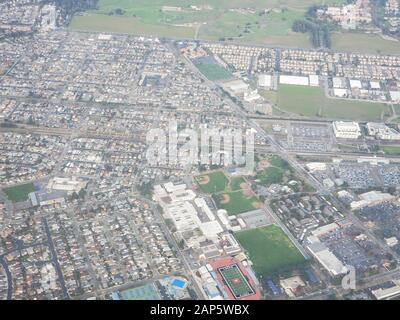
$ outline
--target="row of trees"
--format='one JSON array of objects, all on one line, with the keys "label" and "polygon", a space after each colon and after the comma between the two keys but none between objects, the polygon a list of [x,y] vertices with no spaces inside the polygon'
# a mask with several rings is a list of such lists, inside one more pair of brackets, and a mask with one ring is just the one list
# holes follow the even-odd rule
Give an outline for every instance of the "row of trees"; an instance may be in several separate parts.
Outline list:
[{"label": "row of trees", "polygon": [[292,30],[296,32],[306,33],[310,33],[313,46],[317,48],[323,47],[327,48],[331,48],[331,32],[333,28],[332,24],[325,20],[319,20],[317,13],[319,9],[324,7],[317,5],[311,5],[308,9],[305,15],[305,18],[294,21],[292,26]]},{"label": "row of trees", "polygon": [[293,22],[292,30],[296,32],[306,33],[310,33],[312,43],[314,47],[318,48],[322,47],[331,48],[331,33],[330,26],[326,23],[316,23],[306,19],[301,20],[297,20]]}]

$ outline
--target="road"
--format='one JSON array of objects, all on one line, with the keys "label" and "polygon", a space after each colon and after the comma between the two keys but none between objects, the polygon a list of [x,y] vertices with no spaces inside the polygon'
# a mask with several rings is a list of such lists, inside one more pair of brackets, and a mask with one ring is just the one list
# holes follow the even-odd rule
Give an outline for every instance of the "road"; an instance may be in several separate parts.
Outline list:
[{"label": "road", "polygon": [[0,258],[0,266],[1,264],[5,272],[7,279],[8,286],[7,293],[7,300],[11,300],[12,298],[13,286],[12,275],[5,260],[3,255],[1,255]]},{"label": "road", "polygon": [[49,247],[52,256],[52,260],[56,269],[57,274],[60,282],[64,297],[64,299],[70,299],[70,297],[67,290],[64,278],[58,259],[56,251],[54,247],[54,245],[50,232],[47,221],[44,217],[43,222],[45,231],[48,239]]}]

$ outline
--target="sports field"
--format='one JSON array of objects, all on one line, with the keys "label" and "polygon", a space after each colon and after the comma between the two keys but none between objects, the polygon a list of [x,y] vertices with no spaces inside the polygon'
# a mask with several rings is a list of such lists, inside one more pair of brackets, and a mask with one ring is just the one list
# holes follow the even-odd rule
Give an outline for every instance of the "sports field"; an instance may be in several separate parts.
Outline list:
[{"label": "sports field", "polygon": [[218,271],[221,275],[226,284],[236,299],[240,299],[241,298],[249,295],[253,295],[255,292],[246,279],[240,269],[236,264],[234,264],[224,267],[218,268]]},{"label": "sports field", "polygon": [[160,300],[161,298],[154,284],[152,283],[148,283],[148,284],[138,287],[121,291],[113,292],[112,295],[113,300]]},{"label": "sports field", "polygon": [[228,79],[232,77],[232,73],[228,70],[219,65],[215,64],[196,64],[196,66],[205,77],[212,81],[216,81],[226,79]]},{"label": "sports field", "polygon": [[268,275],[286,271],[303,263],[305,260],[300,252],[283,231],[281,228],[275,225],[266,226],[254,229],[242,231],[235,233],[235,236],[247,253],[250,259],[253,263],[253,267],[258,277],[264,277]]},{"label": "sports field", "polygon": [[223,193],[214,194],[213,199],[215,200],[216,204],[219,209],[225,209],[229,215],[235,215],[257,209],[262,205],[259,200],[250,189],[245,190],[241,190]]},{"label": "sports field", "polygon": [[26,183],[28,184],[24,184],[12,187],[6,188],[3,189],[3,191],[7,196],[9,200],[13,202],[17,202],[24,201],[28,199],[28,194],[35,191],[35,189],[33,183]]},{"label": "sports field", "polygon": [[70,27],[74,29],[93,31],[103,31],[162,36],[174,38],[192,38],[208,40],[218,40],[222,38],[241,42],[296,47],[310,47],[309,35],[293,33],[291,29],[293,21],[303,17],[308,7],[313,4],[323,4],[342,3],[346,0],[241,0],[156,0],[152,1],[142,0],[99,0],[97,10],[92,10],[82,15],[73,17]]},{"label": "sports field", "polygon": [[212,172],[204,175],[196,176],[195,179],[199,186],[202,192],[207,193],[217,193],[223,191],[224,191],[227,186],[229,181],[225,174],[221,171],[215,171],[217,172]]},{"label": "sports field", "polygon": [[279,85],[277,92],[262,93],[270,101],[276,104],[279,109],[286,112],[311,117],[324,117],[336,119],[358,120],[359,121],[363,120],[368,121],[381,120],[382,115],[390,113],[390,107],[381,103],[374,103],[359,101],[353,101],[341,99],[335,99],[326,97],[322,88],[318,87],[314,87],[290,85]]},{"label": "sports field", "polygon": [[236,176],[238,177],[232,177],[230,183],[229,188],[230,186],[230,190],[234,191],[241,190],[244,183],[246,183],[246,182],[245,178],[241,176]]}]

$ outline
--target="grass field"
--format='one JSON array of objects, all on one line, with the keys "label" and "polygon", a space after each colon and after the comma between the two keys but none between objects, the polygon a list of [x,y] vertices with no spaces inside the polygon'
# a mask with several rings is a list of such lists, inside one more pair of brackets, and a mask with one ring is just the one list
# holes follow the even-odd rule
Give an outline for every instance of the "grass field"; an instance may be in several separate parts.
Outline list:
[{"label": "grass field", "polygon": [[181,38],[192,38],[195,33],[195,29],[192,27],[181,27],[165,25],[149,24],[144,23],[139,18],[120,16],[111,16],[93,13],[89,13],[81,16],[75,16],[72,20],[70,27],[75,30],[86,31],[105,32],[125,33],[139,35],[156,35],[160,37]]},{"label": "grass field", "polygon": [[381,149],[386,153],[384,154],[391,155],[400,155],[400,146],[382,146]]},{"label": "grass field", "polygon": [[199,186],[202,192],[207,193],[216,193],[224,191],[227,186],[229,181],[225,174],[221,171],[217,171],[215,172],[209,173],[205,175],[202,175],[195,177],[195,179]]},{"label": "grass field", "polygon": [[370,53],[374,54],[378,53],[385,54],[400,54],[400,41],[393,41],[384,39],[378,35],[357,33],[334,33],[332,36],[332,49],[343,51],[348,51],[362,53]]},{"label": "grass field", "polygon": [[241,189],[241,185],[242,183],[246,183],[246,181],[243,177],[239,176],[235,177],[232,177],[230,183],[230,190],[234,191],[239,190]]},{"label": "grass field", "polygon": [[[152,1],[140,0],[99,0],[97,10],[92,10],[81,16],[75,16],[70,26],[73,29],[106,32],[115,32],[161,36],[176,38],[194,38],[208,40],[217,40],[221,38],[231,38],[236,41],[280,46],[301,47],[310,47],[309,35],[293,33],[291,29],[293,21],[302,17],[309,6],[313,4],[334,4],[346,2],[343,0],[272,0],[268,1],[260,0],[210,0],[206,1],[198,0],[156,0]],[[163,6],[178,7],[178,9],[163,10]],[[255,8],[255,13],[237,9]],[[263,14],[263,9],[276,9]],[[121,10],[118,14],[116,10]]]},{"label": "grass field", "polygon": [[209,80],[214,81],[226,79],[228,79],[232,77],[232,75],[230,71],[216,64],[196,64],[196,66],[204,76],[206,76]]},{"label": "grass field", "polygon": [[238,191],[227,192],[225,193],[214,194],[213,197],[219,209],[225,209],[229,215],[235,215],[257,209],[260,203],[258,198],[251,192],[248,195],[244,193],[247,191],[238,190]]},{"label": "grass field", "polygon": [[9,200],[13,202],[17,202],[24,201],[28,199],[28,194],[35,191],[35,189],[33,183],[28,183],[26,184],[20,185],[8,188],[4,188],[3,191],[7,196]]},{"label": "grass field", "polygon": [[323,89],[319,87],[315,87],[288,85],[279,85],[278,92],[261,92],[265,97],[273,103],[275,103],[280,110],[305,116],[313,117],[318,116],[337,119],[360,120],[372,121],[381,119],[382,114],[390,112],[390,107],[380,103],[374,103],[359,101],[352,101],[340,99],[332,99],[325,96]]},{"label": "grass field", "polygon": [[281,183],[286,172],[291,169],[288,163],[278,156],[273,154],[268,160],[269,166],[262,171],[258,171],[255,178],[264,186],[268,186],[272,184]]},{"label": "grass field", "polygon": [[236,299],[253,294],[255,293],[253,289],[245,278],[238,266],[235,264],[224,267],[218,269],[222,277]]},{"label": "grass field", "polygon": [[262,185],[269,186],[269,185],[278,183],[282,182],[284,171],[278,168],[274,167],[269,167],[258,173],[257,172],[256,179],[259,180]]},{"label": "grass field", "polygon": [[268,275],[277,273],[288,270],[303,263],[305,260],[299,251],[286,235],[281,228],[275,225],[269,225],[269,226],[237,232],[235,236],[247,253],[250,259],[253,263],[253,267],[258,277],[264,277]]}]

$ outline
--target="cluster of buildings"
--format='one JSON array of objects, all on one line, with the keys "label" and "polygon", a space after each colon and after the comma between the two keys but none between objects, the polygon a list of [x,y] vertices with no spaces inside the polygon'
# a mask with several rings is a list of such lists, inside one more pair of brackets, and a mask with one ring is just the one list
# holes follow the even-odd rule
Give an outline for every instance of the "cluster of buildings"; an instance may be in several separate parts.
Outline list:
[{"label": "cluster of buildings", "polygon": [[184,247],[189,248],[194,251],[195,256],[208,259],[218,257],[223,253],[228,254],[239,253],[240,247],[236,241],[227,231],[237,231],[246,226],[243,220],[235,217],[228,217],[225,210],[219,210],[215,214],[215,207],[210,198],[200,197],[184,183],[176,184],[170,182],[163,185],[155,185],[153,198],[160,204],[163,209],[164,218],[172,222],[175,238],[182,243]]},{"label": "cluster of buildings", "polygon": [[4,185],[9,184],[14,184],[41,178],[47,175],[54,169],[61,154],[66,141],[64,137],[60,136],[29,134],[25,134],[10,132],[0,132],[0,147],[1,151],[0,160],[0,183]]},{"label": "cluster of buildings", "polygon": [[[298,49],[278,49],[229,44],[203,43],[200,48],[189,52],[197,52],[203,48],[210,52],[220,64],[238,72],[251,75],[256,74],[260,75],[259,86],[263,88],[276,90],[277,82],[273,79],[279,77],[279,83],[285,84],[319,86],[327,82],[327,93],[334,97],[353,99],[360,99],[387,102],[398,102],[400,98],[399,74],[399,57],[381,55],[333,52]],[[250,95],[251,99],[256,99],[256,95]],[[193,47],[190,42],[186,46]]]},{"label": "cluster of buildings", "polygon": [[322,225],[330,223],[343,217],[343,214],[327,199],[323,196],[316,194],[309,194],[301,196],[294,195],[282,198],[271,203],[271,206],[280,219],[285,223],[293,235],[295,235],[301,242],[315,229]]},{"label": "cluster of buildings", "polygon": [[387,0],[385,4],[384,16],[384,20],[388,23],[389,27],[389,32],[394,33],[398,33],[400,29],[400,4],[398,0]]},{"label": "cluster of buildings", "polygon": [[323,9],[319,9],[317,13],[318,17],[323,20],[327,18],[334,22],[338,24],[344,29],[355,29],[363,27],[365,25],[371,24],[372,20],[372,9],[369,0],[357,0],[352,3],[347,4],[339,7],[335,6],[329,6]]},{"label": "cluster of buildings", "polygon": [[21,1],[15,0],[11,0],[6,2],[2,2],[0,5],[0,36],[9,36],[25,34],[29,34],[35,31],[47,31],[54,30],[63,19],[61,12],[62,10],[53,1],[31,0]]},{"label": "cluster of buildings", "polygon": [[357,227],[348,220],[341,220],[336,222],[322,226],[312,231],[306,240],[306,248],[311,254],[324,268],[330,277],[336,277],[348,273],[351,266],[358,272],[367,274],[372,271],[382,269],[390,263],[392,259],[387,259],[385,252]]}]

